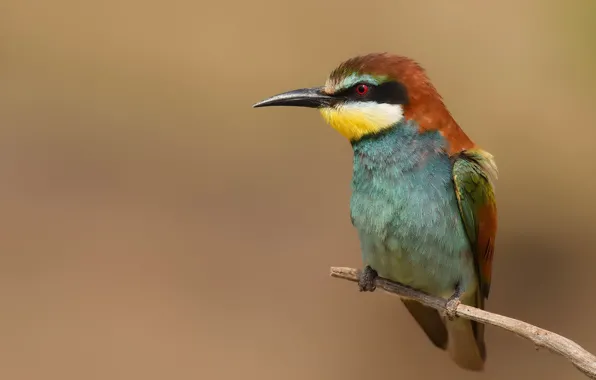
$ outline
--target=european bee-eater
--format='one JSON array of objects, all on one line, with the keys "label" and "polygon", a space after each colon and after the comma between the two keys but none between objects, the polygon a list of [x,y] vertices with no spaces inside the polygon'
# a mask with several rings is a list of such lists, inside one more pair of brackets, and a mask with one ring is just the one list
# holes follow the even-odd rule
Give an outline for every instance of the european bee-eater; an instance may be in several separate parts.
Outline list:
[{"label": "european bee-eater", "polygon": [[323,87],[294,90],[271,97],[258,103],[254,107],[277,106],[293,106],[318,108],[327,122],[349,140],[353,149],[353,171],[350,207],[352,223],[358,231],[364,268],[359,285],[361,291],[374,291],[373,279],[377,275],[447,300],[449,313],[444,314],[411,300],[401,300],[435,346],[447,350],[450,356],[461,368],[482,371],[486,357],[483,324],[455,317],[453,313],[459,302],[483,309],[490,290],[492,261],[497,227],[497,212],[493,186],[498,171],[492,155],[478,147],[457,124],[421,66],[407,57],[382,53],[355,57],[344,62],[332,71]]}]

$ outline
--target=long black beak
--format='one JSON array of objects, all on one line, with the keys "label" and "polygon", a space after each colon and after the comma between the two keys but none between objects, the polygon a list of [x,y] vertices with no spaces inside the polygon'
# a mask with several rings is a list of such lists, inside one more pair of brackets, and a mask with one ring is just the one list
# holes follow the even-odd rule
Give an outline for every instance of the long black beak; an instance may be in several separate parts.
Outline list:
[{"label": "long black beak", "polygon": [[338,100],[332,96],[325,94],[322,87],[317,87],[315,88],[308,88],[295,90],[276,95],[266,99],[253,105],[254,108],[272,106],[294,106],[298,107],[321,108],[330,106]]}]

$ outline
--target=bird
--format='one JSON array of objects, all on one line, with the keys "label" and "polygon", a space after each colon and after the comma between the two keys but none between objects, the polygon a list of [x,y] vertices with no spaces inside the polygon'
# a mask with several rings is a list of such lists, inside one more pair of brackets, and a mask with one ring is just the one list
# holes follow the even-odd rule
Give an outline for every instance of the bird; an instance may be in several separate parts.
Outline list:
[{"label": "bird", "polygon": [[252,107],[291,106],[318,109],[327,123],[350,142],[353,153],[353,170],[351,182],[350,216],[359,238],[363,267],[358,285],[360,291],[375,291],[375,277],[381,277],[446,300],[447,312],[440,312],[410,299],[401,299],[406,308],[433,344],[447,353],[457,366],[469,371],[483,371],[487,355],[483,324],[457,317],[454,310],[461,304],[484,309],[490,291],[494,250],[497,231],[497,213],[495,187],[498,171],[494,156],[474,143],[457,123],[424,69],[416,60],[405,56],[385,52],[360,55],[346,60],[333,69],[323,86],[288,91],[265,99]]}]

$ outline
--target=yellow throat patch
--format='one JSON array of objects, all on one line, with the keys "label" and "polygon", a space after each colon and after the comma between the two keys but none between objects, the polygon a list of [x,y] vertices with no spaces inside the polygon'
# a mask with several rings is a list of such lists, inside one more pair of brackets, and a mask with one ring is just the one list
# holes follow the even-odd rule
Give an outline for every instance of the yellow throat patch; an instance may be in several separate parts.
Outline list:
[{"label": "yellow throat patch", "polygon": [[334,107],[324,108],[320,109],[321,114],[328,124],[329,124],[341,134],[351,141],[357,141],[367,135],[374,134],[389,128],[403,119],[403,110],[401,106],[392,104],[381,104],[373,102],[353,102]]}]

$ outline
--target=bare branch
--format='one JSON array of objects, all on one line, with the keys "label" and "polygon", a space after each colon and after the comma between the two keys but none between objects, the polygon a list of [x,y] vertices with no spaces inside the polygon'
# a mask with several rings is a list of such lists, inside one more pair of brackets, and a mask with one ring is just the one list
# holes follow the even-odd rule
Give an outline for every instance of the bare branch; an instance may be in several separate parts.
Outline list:
[{"label": "bare branch", "polygon": [[[564,337],[525,322],[462,304],[456,308],[456,315],[465,318],[482,323],[500,327],[515,334],[531,341],[538,347],[543,347],[568,359],[583,373],[591,379],[596,379],[596,357],[571,340]],[[375,281],[376,287],[394,295],[414,300],[440,311],[446,311],[446,300],[438,297],[431,296],[398,283],[383,278],[377,277]],[[351,281],[358,282],[361,271],[352,268],[338,267],[331,267],[331,276]]]}]

